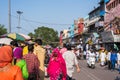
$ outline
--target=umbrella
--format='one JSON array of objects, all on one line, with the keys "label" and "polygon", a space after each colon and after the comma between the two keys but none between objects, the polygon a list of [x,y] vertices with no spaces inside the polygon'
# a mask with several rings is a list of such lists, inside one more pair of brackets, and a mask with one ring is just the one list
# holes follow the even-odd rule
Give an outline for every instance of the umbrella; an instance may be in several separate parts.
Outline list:
[{"label": "umbrella", "polygon": [[8,38],[0,38],[0,44],[3,44],[10,45],[10,42],[13,41],[12,39]]},{"label": "umbrella", "polygon": [[24,37],[17,33],[7,33],[9,34],[5,34],[0,37],[7,37],[17,40],[24,41],[26,39]]},{"label": "umbrella", "polygon": [[21,33],[17,33],[22,36],[27,40],[30,40],[32,38],[29,36]]}]

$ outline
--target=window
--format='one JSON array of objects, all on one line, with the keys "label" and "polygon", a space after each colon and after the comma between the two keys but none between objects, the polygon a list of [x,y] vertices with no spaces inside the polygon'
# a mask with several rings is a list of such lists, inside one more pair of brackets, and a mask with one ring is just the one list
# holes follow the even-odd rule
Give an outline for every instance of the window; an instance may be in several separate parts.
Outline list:
[{"label": "window", "polygon": [[115,0],[113,3],[113,8],[115,8]]},{"label": "window", "polygon": [[108,10],[110,10],[112,5],[111,3],[109,6],[108,4]]},{"label": "window", "polygon": [[109,6],[106,7],[108,11],[109,9],[110,11]]},{"label": "window", "polygon": [[117,7],[119,0],[116,0],[115,3]]},{"label": "window", "polygon": [[111,8],[113,8],[113,4],[114,5],[112,1],[111,6]]}]

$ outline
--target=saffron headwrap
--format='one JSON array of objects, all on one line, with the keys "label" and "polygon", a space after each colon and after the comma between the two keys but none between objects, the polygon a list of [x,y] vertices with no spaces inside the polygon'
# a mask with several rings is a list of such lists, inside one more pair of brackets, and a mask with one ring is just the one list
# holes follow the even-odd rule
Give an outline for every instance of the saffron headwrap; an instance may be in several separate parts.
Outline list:
[{"label": "saffron headwrap", "polygon": [[7,65],[7,64],[12,62],[12,48],[9,46],[4,46],[0,48],[0,66],[1,68]]}]

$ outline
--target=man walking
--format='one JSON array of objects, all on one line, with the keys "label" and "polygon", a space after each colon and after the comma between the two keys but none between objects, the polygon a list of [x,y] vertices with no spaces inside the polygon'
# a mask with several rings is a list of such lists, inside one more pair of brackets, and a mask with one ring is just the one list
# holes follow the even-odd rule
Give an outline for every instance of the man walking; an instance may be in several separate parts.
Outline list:
[{"label": "man walking", "polygon": [[117,59],[117,54],[115,50],[116,49],[114,49],[111,54],[110,61],[111,59],[111,63],[112,67],[111,65],[112,70],[115,70],[115,66]]},{"label": "man walking", "polygon": [[67,45],[67,51],[63,53],[63,58],[65,59],[67,70],[67,80],[72,80],[72,74],[74,71],[74,64],[76,66],[77,70],[77,72],[80,72],[80,70],[77,59],[75,55],[71,50],[71,45]]},{"label": "man walking", "polygon": [[45,74],[44,59],[45,61],[45,49],[43,49],[41,45],[42,45],[42,40],[40,39],[36,39],[35,42],[34,48],[35,46],[34,51],[34,52],[37,56],[40,63],[40,68],[39,66],[40,72],[40,80],[44,80]]}]

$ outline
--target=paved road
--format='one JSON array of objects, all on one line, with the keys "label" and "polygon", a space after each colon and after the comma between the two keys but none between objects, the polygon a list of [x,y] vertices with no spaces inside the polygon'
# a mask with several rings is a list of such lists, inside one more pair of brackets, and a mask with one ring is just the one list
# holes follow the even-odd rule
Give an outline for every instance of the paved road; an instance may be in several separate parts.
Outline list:
[{"label": "paved road", "polygon": [[[73,77],[77,80],[116,80],[117,76],[118,77],[120,78],[120,73],[119,75],[117,70],[113,71],[108,70],[107,67],[108,66],[102,67],[98,64],[100,63],[96,63],[96,65],[95,69],[88,68],[86,64],[86,61],[84,60],[80,60],[79,62],[81,70],[81,72],[80,73],[76,73],[76,71],[73,75]],[[119,78],[118,80],[120,80]]]},{"label": "paved road", "polygon": [[[88,68],[86,64],[86,61],[84,60],[79,60],[79,63],[81,70],[80,74],[79,72],[78,74],[75,69],[75,72],[73,74],[73,78],[76,80],[120,80],[120,73],[119,75],[117,70],[113,71],[108,70],[106,66],[105,67],[101,67],[98,62],[97,64],[96,62],[96,66],[95,69]],[[118,76],[119,79],[117,79]],[[50,79],[45,79],[48,80]]]}]

